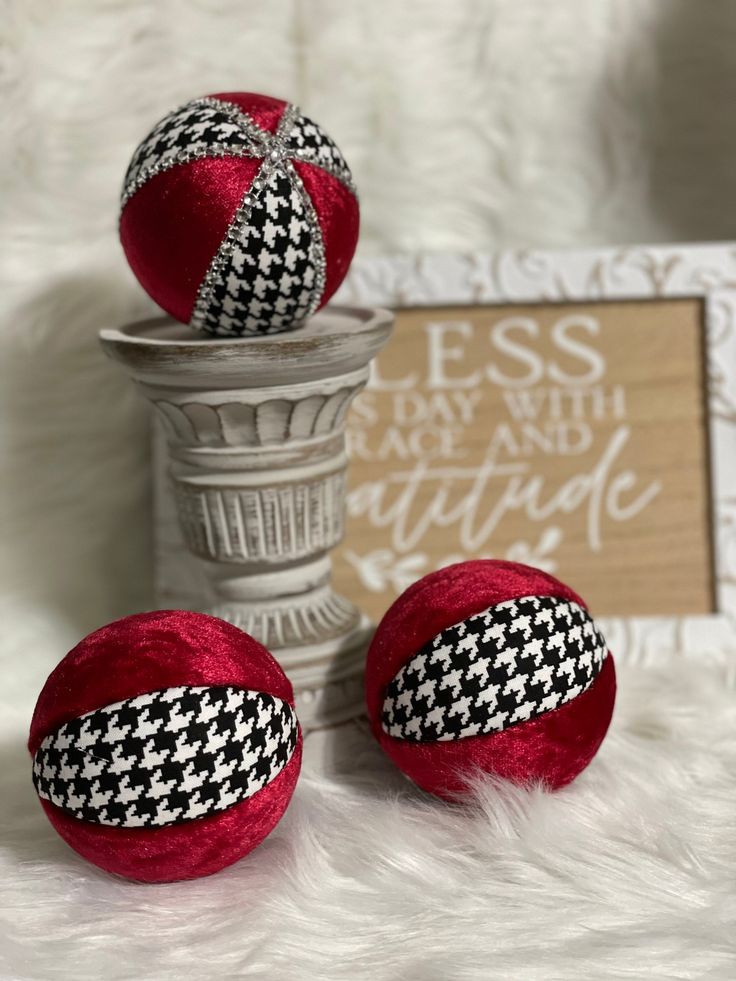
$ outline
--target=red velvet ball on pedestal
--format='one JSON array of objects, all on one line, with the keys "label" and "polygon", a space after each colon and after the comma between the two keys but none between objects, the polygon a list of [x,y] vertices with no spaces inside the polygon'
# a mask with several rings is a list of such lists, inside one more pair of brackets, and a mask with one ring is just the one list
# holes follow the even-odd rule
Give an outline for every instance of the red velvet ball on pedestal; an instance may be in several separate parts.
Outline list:
[{"label": "red velvet ball on pedestal", "polygon": [[37,701],[29,737],[29,749],[34,759],[33,780],[47,816],[63,839],[81,855],[104,870],[139,881],[162,882],[207,876],[233,863],[257,846],[278,823],[292,796],[300,768],[302,739],[294,710],[292,687],[276,661],[260,643],[230,624],[210,616],[186,611],[160,611],[123,618],[94,632],[82,640],[51,673]]},{"label": "red velvet ball on pedestal", "polygon": [[359,207],[351,173],[341,153],[329,136],[294,105],[261,94],[234,92],[197,98],[166,115],[140,144],[130,162],[123,188],[119,235],[132,270],[151,297],[173,317],[205,333],[227,336],[253,336],[294,329],[329,300],[344,278],[356,248],[359,226]]},{"label": "red velvet ball on pedestal", "polygon": [[476,560],[437,570],[411,586],[389,609],[377,629],[367,657],[365,682],[368,712],[376,739],[401,770],[423,789],[449,799],[466,792],[468,777],[482,771],[523,784],[539,782],[556,789],[572,781],[590,762],[604,738],[612,716],[616,687],[614,663],[603,639],[580,597],[557,579],[537,569],[506,561]]}]

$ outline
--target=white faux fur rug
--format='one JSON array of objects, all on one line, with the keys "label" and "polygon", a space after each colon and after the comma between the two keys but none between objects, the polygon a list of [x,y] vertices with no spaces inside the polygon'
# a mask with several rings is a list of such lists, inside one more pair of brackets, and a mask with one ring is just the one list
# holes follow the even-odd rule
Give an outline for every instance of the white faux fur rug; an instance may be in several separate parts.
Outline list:
[{"label": "white faux fur rug", "polygon": [[455,981],[477,979],[735,978],[736,974],[736,716],[727,667],[736,665],[733,650],[709,666],[676,662],[666,669],[620,668],[621,696],[612,731],[596,763],[572,788],[554,797],[487,787],[474,814],[426,801],[397,778],[358,731],[320,747],[329,758],[341,749],[343,778],[305,775],[286,821],[252,858],[211,880],[179,886],[143,887],[109,879],[78,860],[53,833],[34,798],[24,740],[35,697],[53,664],[88,630],[151,603],[148,444],[142,404],[126,377],[100,355],[96,332],[152,309],[125,266],[115,232],[119,186],[132,149],[153,122],[177,103],[206,92],[248,88],[296,100],[336,137],[362,190],[362,253],[722,238],[734,232],[736,129],[731,123],[736,87],[736,4],[731,0],[595,0],[416,0],[262,2],[258,0],[5,0],[0,26],[3,155],[0,166],[0,668],[0,977],[5,981],[229,978]]},{"label": "white faux fur rug", "polygon": [[[309,740],[310,762],[284,821],[262,846],[234,867],[204,881],[148,887],[113,879],[84,863],[55,835],[36,800],[30,780],[30,764],[19,737],[2,745],[0,903],[5,921],[0,976],[5,979],[98,981],[124,979],[295,979],[457,981],[499,979],[575,979],[704,978],[731,981],[736,973],[736,705],[725,671],[683,663],[666,670],[627,668],[620,671],[620,697],[612,730],[594,763],[571,787],[554,795],[489,785],[481,788],[474,808],[450,807],[419,794],[383,760],[363,727]],[[328,760],[331,776],[315,775],[314,757]]]}]

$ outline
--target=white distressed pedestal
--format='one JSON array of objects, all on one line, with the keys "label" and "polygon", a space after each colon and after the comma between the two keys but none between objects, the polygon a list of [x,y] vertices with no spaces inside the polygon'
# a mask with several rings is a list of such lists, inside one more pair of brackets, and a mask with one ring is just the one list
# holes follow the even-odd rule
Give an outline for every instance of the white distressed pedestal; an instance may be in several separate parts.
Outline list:
[{"label": "white distressed pedestal", "polygon": [[123,365],[155,407],[166,434],[170,481],[182,536],[201,569],[201,594],[192,606],[230,621],[257,638],[275,654],[294,686],[300,720],[305,730],[337,724],[361,712],[363,660],[372,625],[360,611],[331,587],[329,551],[343,538],[346,476],[344,425],[349,404],[368,379],[370,363],[388,339],[394,317],[386,310],[328,307],[297,331],[258,338],[210,339],[164,316],[100,332],[105,352]]}]

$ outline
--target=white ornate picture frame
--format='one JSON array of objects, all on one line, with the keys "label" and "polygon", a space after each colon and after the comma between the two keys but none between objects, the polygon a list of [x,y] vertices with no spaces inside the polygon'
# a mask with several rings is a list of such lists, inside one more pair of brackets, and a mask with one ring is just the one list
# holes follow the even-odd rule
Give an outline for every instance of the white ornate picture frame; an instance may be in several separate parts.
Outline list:
[{"label": "white ornate picture frame", "polygon": [[702,298],[704,306],[708,420],[712,494],[711,511],[716,613],[706,615],[610,617],[602,621],[609,644],[618,656],[647,661],[682,653],[698,657],[736,655],[736,247],[734,243],[652,247],[630,247],[558,251],[519,250],[487,254],[461,254],[369,259],[356,263],[336,301],[354,304],[377,304],[395,308],[408,307],[492,304],[532,304],[685,298]]},{"label": "white ornate picture frame", "polygon": [[[699,615],[610,617],[601,620],[609,645],[620,658],[653,661],[684,653],[694,657],[736,656],[736,245],[730,243],[657,247],[626,247],[552,252],[524,250],[484,254],[456,254],[357,259],[334,303],[410,308],[474,305],[514,305],[694,298],[703,302],[707,375],[707,410],[709,438],[714,597],[716,612]],[[156,453],[156,579],[159,605],[196,607],[200,601],[201,576],[182,545],[167,493],[162,452]],[[339,575],[334,587],[341,588]]]}]

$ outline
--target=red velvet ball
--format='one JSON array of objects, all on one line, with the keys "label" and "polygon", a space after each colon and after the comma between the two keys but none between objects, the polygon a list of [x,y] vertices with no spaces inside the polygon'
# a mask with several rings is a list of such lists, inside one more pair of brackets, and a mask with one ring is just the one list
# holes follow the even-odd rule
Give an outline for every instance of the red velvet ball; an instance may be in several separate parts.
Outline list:
[{"label": "red velvet ball", "polygon": [[163,882],[207,876],[237,861],[260,843],[280,820],[291,798],[300,770],[302,739],[294,711],[292,686],[275,660],[261,644],[229,623],[201,614],[184,611],[159,611],[121,618],[87,636],[54,668],[38,699],[30,728],[29,749],[34,759],[34,782],[47,816],[62,838],[83,857],[109,872],[140,881]]},{"label": "red velvet ball", "polygon": [[478,560],[461,563],[433,572],[411,586],[389,609],[378,627],[367,656],[365,682],[368,713],[376,739],[401,770],[423,789],[450,800],[464,793],[468,776],[481,772],[495,774],[521,784],[539,782],[556,789],[572,781],[592,759],[609,728],[616,692],[614,661],[580,597],[557,579],[535,568],[504,561]]},{"label": "red velvet ball", "polygon": [[165,116],[136,149],[124,181],[120,222],[121,241],[132,270],[151,297],[173,317],[209,334],[250,336],[294,329],[329,300],[344,278],[358,242],[359,206],[350,171],[337,146],[319,126],[288,102],[252,93],[224,93],[195,99]]}]

